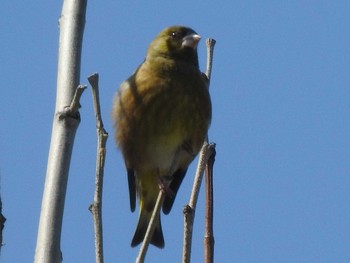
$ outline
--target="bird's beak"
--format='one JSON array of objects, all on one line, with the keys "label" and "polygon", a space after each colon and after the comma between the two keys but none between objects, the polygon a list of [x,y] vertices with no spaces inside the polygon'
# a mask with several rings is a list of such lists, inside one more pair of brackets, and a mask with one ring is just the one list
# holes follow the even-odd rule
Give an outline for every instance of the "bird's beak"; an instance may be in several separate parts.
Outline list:
[{"label": "bird's beak", "polygon": [[193,33],[194,34],[186,35],[182,40],[182,47],[189,47],[193,49],[196,49],[197,45],[201,38],[200,35]]}]

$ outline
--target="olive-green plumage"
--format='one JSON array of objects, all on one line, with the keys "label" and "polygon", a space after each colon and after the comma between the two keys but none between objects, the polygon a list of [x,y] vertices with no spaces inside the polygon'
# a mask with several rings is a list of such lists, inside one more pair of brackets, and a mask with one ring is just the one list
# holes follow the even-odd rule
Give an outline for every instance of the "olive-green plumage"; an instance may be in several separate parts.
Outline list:
[{"label": "olive-green plumage", "polygon": [[[139,200],[140,212],[138,225],[131,245],[135,246],[142,242],[160,189],[159,184],[163,178],[172,175],[173,179],[169,186],[172,195],[167,195],[163,204],[163,213],[168,214],[172,207],[177,192],[189,165],[200,150],[206,136],[211,119],[211,104],[207,86],[207,79],[200,71],[198,66],[197,45],[200,38],[196,32],[189,28],[181,26],[175,26],[164,29],[153,41],[148,49],[145,61],[138,68],[120,87],[114,100],[113,116],[116,130],[116,141],[123,154],[128,175],[131,211],[135,210],[137,195]],[[164,247],[164,240],[159,216],[151,243],[160,248]]]}]

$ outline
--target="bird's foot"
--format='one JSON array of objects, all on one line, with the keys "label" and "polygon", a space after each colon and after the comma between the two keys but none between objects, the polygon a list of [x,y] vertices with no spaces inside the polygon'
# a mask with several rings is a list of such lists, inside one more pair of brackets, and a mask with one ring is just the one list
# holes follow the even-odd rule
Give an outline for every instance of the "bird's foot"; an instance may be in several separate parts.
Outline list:
[{"label": "bird's foot", "polygon": [[160,191],[162,191],[166,196],[171,197],[174,195],[173,191],[171,190],[169,186],[173,178],[171,177],[173,176],[162,176],[158,177],[158,183]]}]

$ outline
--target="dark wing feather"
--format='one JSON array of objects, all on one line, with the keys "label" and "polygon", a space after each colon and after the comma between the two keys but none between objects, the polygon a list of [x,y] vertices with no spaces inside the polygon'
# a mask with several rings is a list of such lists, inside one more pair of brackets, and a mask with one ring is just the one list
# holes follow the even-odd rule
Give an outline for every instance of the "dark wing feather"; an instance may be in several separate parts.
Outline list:
[{"label": "dark wing feather", "polygon": [[129,188],[130,206],[131,211],[133,212],[135,211],[136,203],[136,182],[135,173],[133,169],[129,169],[128,167],[127,171],[128,181]]},{"label": "dark wing feather", "polygon": [[166,196],[163,205],[163,210],[164,214],[168,214],[171,210],[175,199],[179,188],[184,178],[187,171],[187,169],[178,169],[173,175],[173,179],[169,187],[170,191],[173,194],[170,196]]}]

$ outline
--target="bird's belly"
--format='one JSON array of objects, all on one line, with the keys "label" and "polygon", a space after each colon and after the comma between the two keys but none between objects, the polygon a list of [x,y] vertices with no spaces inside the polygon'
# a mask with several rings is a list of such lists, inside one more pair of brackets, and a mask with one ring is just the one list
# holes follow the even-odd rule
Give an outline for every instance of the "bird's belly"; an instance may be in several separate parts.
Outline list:
[{"label": "bird's belly", "polygon": [[139,141],[144,142],[143,146],[147,153],[147,162],[150,167],[156,167],[162,170],[168,169],[172,166],[175,159],[179,159],[177,155],[183,148],[184,143],[190,141],[195,155],[203,143],[206,130],[206,125],[200,112],[200,108],[198,104],[194,102],[192,98],[183,94],[182,96],[173,94],[172,99],[163,97],[156,100],[146,108],[147,115],[140,121],[139,132],[139,136],[144,139]]},{"label": "bird's belly", "polygon": [[161,171],[167,171],[172,166],[177,165],[173,162],[176,160],[176,155],[179,151],[184,140],[183,136],[178,132],[174,132],[170,133],[167,133],[159,135],[151,139],[146,147],[147,157],[147,164],[151,167],[156,167]]}]

